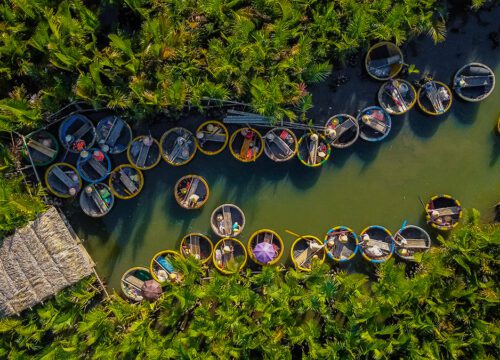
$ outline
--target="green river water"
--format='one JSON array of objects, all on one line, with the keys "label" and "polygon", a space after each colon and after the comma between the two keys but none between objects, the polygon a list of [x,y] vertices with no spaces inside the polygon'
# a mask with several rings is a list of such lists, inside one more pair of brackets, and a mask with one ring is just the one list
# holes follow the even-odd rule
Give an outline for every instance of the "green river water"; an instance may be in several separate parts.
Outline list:
[{"label": "green river water", "polygon": [[[90,219],[69,205],[68,210],[70,221],[97,264],[97,271],[112,288],[118,289],[121,274],[132,266],[148,266],[152,256],[160,249],[178,249],[180,239],[188,232],[202,232],[217,240],[210,229],[209,218],[213,208],[222,203],[235,203],[244,210],[248,222],[240,238],[245,244],[252,232],[260,228],[272,228],[282,235],[286,246],[283,262],[287,262],[293,237],[284,232],[286,228],[301,234],[311,234],[322,238],[327,230],[336,225],[347,225],[359,233],[366,226],[376,224],[384,226],[395,232],[405,219],[410,223],[424,225],[423,212],[418,196],[425,201],[434,194],[447,193],[459,199],[466,208],[474,207],[480,210],[485,221],[493,219],[493,207],[500,199],[500,137],[493,132],[500,109],[500,87],[498,83],[494,93],[480,104],[465,103],[456,99],[449,114],[439,117],[427,117],[415,108],[406,116],[393,117],[393,128],[388,138],[380,143],[367,143],[360,140],[350,148],[333,150],[331,159],[320,169],[308,169],[296,159],[284,164],[273,163],[263,155],[255,164],[244,164],[233,159],[227,148],[222,154],[212,157],[198,153],[193,161],[185,166],[176,169],[162,161],[159,166],[145,173],[145,185],[141,195],[129,201],[118,200],[113,210],[103,219]],[[493,49],[487,34],[498,29],[499,6],[492,12],[482,14],[480,19],[472,17],[452,21],[447,41],[435,46],[430,39],[422,37],[403,47],[406,61],[414,64],[422,71],[428,71],[438,80],[449,83],[455,71],[469,61],[480,61],[493,68],[500,80],[500,48]],[[381,83],[370,80],[359,65],[342,71],[350,80],[335,91],[331,88],[332,79],[308,89],[313,93],[315,106],[309,116],[318,123],[323,123],[332,115],[343,112],[354,113],[365,106],[375,104],[376,93]],[[210,199],[200,211],[187,211],[180,208],[173,198],[173,186],[179,177],[191,173],[205,176],[210,186]],[[201,115],[195,120],[183,120],[180,125],[194,130],[206,117]],[[165,123],[152,125],[152,133],[158,138],[167,127]]]}]

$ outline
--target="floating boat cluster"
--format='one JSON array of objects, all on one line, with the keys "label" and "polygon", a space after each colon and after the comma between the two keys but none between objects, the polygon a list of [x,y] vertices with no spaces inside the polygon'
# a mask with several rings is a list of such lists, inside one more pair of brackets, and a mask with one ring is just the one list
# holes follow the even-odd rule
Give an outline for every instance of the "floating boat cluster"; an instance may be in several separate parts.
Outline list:
[{"label": "floating boat cluster", "polygon": [[[245,227],[245,215],[239,207],[233,204],[224,204],[217,207],[210,216],[210,224],[214,234],[220,238],[214,245],[209,236],[199,233],[189,233],[181,239],[179,252],[171,250],[164,250],[157,253],[152,258],[148,274],[146,268],[134,267],[123,274],[121,285],[124,295],[132,301],[140,301],[144,298],[150,298],[140,291],[151,288],[147,283],[154,279],[160,288],[168,284],[174,284],[182,282],[185,275],[181,261],[191,256],[206,266],[211,261],[214,267],[223,274],[235,274],[244,268],[249,258],[256,264],[262,266],[277,265],[283,256],[285,248],[283,239],[276,231],[269,229],[261,229],[253,233],[248,239],[246,247],[238,238]],[[312,235],[301,235],[286,231],[295,237],[290,249],[290,257],[295,269],[302,271],[310,271],[315,262],[321,264],[327,258],[339,263],[349,262],[359,253],[366,260],[372,263],[383,263],[395,254],[403,260],[413,261],[416,254],[427,251],[431,246],[431,236],[423,229],[415,225],[409,225],[405,222],[394,235],[386,228],[375,224],[364,229],[357,235],[355,231],[345,226],[336,226],[327,231],[322,239]],[[460,203],[448,195],[439,195],[431,198],[425,207],[425,211],[428,223],[439,230],[447,231],[455,227],[462,215],[462,209]]]}]

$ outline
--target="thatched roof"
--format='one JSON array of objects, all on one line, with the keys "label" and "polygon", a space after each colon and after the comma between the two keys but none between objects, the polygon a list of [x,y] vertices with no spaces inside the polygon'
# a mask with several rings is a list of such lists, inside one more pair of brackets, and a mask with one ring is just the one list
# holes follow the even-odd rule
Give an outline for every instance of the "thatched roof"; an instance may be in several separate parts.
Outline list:
[{"label": "thatched roof", "polygon": [[56,208],[53,207],[23,228],[17,230],[15,234],[0,241],[0,317],[18,314],[25,309],[30,308],[67,287],[92,274],[95,265],[76,235]]}]

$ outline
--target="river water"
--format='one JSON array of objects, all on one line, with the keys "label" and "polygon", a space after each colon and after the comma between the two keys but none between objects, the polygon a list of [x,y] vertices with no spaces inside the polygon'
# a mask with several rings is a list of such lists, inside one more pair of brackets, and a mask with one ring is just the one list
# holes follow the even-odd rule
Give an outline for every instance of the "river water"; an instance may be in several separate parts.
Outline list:
[{"label": "river water", "polygon": [[[202,232],[217,240],[210,229],[209,218],[213,208],[222,203],[235,203],[245,211],[247,224],[240,238],[245,244],[252,232],[260,228],[272,228],[283,236],[286,248],[283,262],[287,262],[293,238],[285,230],[322,237],[334,225],[347,225],[359,233],[364,227],[374,224],[382,225],[395,232],[404,220],[414,224],[425,225],[419,196],[425,201],[434,194],[447,193],[459,199],[466,208],[474,207],[480,210],[485,221],[493,219],[493,207],[500,199],[500,137],[493,132],[500,109],[500,85],[493,94],[480,104],[465,103],[455,98],[451,111],[441,117],[427,117],[415,108],[405,116],[393,117],[393,127],[387,139],[380,143],[367,143],[360,140],[349,149],[333,149],[331,159],[319,169],[305,168],[296,158],[285,164],[276,164],[263,156],[254,164],[244,164],[234,160],[227,149],[222,154],[212,157],[198,153],[193,161],[186,166],[175,168],[162,161],[159,166],[145,173],[145,186],[140,196],[128,201],[118,200],[110,214],[99,220],[88,218],[72,205],[67,206],[67,216],[96,263],[98,273],[105,278],[111,288],[119,289],[119,281],[122,273],[132,266],[148,266],[152,256],[162,249],[178,249],[180,239],[188,232]],[[498,30],[499,6],[493,12],[452,20],[446,42],[436,45],[427,37],[418,38],[402,48],[406,62],[413,64],[423,72],[427,71],[437,80],[450,83],[454,72],[465,63],[473,61],[483,62],[494,69],[498,80],[500,76],[500,48],[493,49],[490,33]],[[381,83],[370,79],[360,64],[334,72],[326,82],[310,88],[315,104],[309,115],[316,123],[323,123],[335,113],[355,113],[365,106],[376,104],[376,94]],[[202,210],[195,211],[182,210],[175,202],[172,188],[179,177],[191,173],[205,176],[210,186],[210,198]],[[194,131],[201,122],[210,118],[200,115],[181,120],[181,124]],[[167,122],[151,124],[151,131],[158,139],[168,127]],[[347,75],[348,82],[337,89],[331,85],[339,74]],[[121,158],[116,158],[113,165],[118,165]]]}]

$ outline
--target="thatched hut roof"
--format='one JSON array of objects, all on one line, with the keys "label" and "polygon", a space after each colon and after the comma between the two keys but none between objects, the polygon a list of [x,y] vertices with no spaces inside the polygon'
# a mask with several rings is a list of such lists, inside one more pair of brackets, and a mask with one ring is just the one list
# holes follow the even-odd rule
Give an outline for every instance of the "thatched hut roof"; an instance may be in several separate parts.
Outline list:
[{"label": "thatched hut roof", "polygon": [[67,287],[92,274],[95,265],[76,235],[69,226],[63,217],[54,207],[50,207],[47,211],[23,228],[18,230],[12,235],[0,241],[0,317],[14,315],[41,302]]}]

